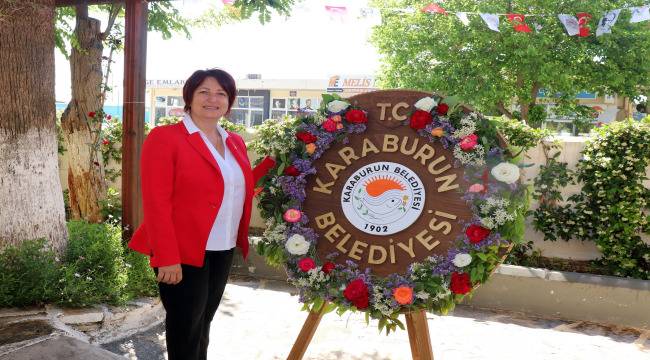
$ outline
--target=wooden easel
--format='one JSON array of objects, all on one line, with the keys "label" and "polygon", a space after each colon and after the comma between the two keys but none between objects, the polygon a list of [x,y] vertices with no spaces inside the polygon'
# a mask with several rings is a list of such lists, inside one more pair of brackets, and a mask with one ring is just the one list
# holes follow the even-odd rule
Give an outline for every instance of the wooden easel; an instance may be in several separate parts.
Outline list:
[{"label": "wooden easel", "polygon": [[[405,313],[408,334],[413,360],[434,360],[430,339],[425,310],[416,311]],[[307,348],[311,341],[320,322],[328,303],[326,301],[319,310],[310,312],[292,348],[287,360],[302,360]]]}]

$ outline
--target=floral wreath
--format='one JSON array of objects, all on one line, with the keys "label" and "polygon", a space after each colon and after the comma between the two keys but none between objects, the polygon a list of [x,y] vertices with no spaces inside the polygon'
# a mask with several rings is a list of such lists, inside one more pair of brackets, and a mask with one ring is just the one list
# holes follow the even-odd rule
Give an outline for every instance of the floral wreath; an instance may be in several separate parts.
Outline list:
[{"label": "floral wreath", "polygon": [[317,172],[312,163],[335,143],[347,143],[350,135],[364,133],[368,119],[366,112],[335,95],[325,94],[318,112],[302,113],[297,117],[266,121],[260,128],[254,148],[258,151],[274,154],[279,165],[259,183],[259,206],[268,226],[255,249],[273,265],[285,265],[290,283],[298,287],[305,310],[327,312],[335,310],[340,315],[349,310],[365,312],[367,321],[371,318],[379,320],[379,330],[394,331],[398,327],[405,329],[397,316],[402,312],[421,309],[445,314],[477,286],[485,282],[515,242],[523,240],[523,224],[528,202],[527,189],[519,183],[520,170],[493,122],[461,106],[452,96],[444,99],[435,95],[422,98],[413,105],[415,109],[402,123],[430,142],[440,141],[444,148],[453,150],[455,167],[465,166],[464,177],[471,186],[460,190],[473,213],[473,220],[462,224],[464,230],[445,256],[435,255],[411,264],[405,274],[391,274],[385,277],[374,276],[369,268],[362,272],[352,260],[338,265],[327,259],[318,259],[316,253],[317,233],[307,225],[308,219],[301,209],[306,196],[307,177]]}]

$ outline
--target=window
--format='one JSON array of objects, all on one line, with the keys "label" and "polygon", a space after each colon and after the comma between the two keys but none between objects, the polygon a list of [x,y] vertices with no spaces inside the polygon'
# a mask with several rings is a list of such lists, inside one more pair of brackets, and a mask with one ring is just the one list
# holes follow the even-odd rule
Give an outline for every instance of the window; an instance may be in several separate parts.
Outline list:
[{"label": "window", "polygon": [[264,119],[264,96],[253,96],[239,95],[235,104],[233,104],[229,118],[233,123],[242,124],[249,127],[261,124]]},{"label": "window", "polygon": [[154,123],[158,124],[160,118],[168,116],[182,116],[184,112],[184,102],[182,96],[155,96],[155,108]]},{"label": "window", "polygon": [[308,112],[316,112],[320,104],[320,99],[316,98],[297,98],[291,97],[289,98],[273,98],[271,104],[271,118],[276,119],[281,119],[284,115],[297,116],[299,111]]}]

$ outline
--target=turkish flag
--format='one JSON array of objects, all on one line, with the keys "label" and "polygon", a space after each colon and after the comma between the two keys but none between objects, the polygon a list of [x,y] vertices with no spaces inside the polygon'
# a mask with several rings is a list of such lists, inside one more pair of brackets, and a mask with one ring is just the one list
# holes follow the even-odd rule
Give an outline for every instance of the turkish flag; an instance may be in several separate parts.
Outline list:
[{"label": "turkish flag", "polygon": [[588,26],[588,23],[592,16],[590,14],[586,13],[577,13],[576,16],[578,20],[579,27],[579,31],[578,36],[582,37],[586,37],[590,35],[590,30]]},{"label": "turkish flag", "polygon": [[509,20],[513,25],[514,30],[518,32],[527,32],[525,33],[531,32],[531,28],[525,23],[525,16],[522,14],[507,14],[507,17]]},{"label": "turkish flag", "polygon": [[431,14],[436,13],[447,15],[447,13],[443,8],[436,4],[432,3],[431,3],[426,6],[427,7],[422,8],[422,12]]}]

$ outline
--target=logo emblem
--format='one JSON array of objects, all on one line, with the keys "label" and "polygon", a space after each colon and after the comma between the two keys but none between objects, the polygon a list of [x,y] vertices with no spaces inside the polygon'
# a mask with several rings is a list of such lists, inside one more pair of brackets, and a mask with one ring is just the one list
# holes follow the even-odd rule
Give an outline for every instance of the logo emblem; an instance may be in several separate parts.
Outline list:
[{"label": "logo emblem", "polygon": [[391,235],[407,228],[418,219],[422,211],[425,199],[425,192],[422,182],[415,172],[403,165],[391,162],[374,162],[359,169],[349,177],[344,185],[341,196],[341,203],[344,214],[350,223],[363,232],[375,235]]}]

